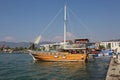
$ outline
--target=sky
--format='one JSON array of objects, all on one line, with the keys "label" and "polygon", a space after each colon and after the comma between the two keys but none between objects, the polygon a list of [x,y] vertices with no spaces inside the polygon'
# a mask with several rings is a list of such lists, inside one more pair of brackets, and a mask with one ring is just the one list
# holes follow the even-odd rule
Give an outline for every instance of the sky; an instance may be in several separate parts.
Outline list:
[{"label": "sky", "polygon": [[92,41],[102,41],[114,39],[120,39],[120,0],[0,0],[0,41],[15,42],[29,42],[34,41],[35,38],[40,35],[42,36],[42,41],[59,41],[63,40],[63,26],[64,18],[63,20],[64,12],[64,5],[68,6],[67,7],[67,39],[78,38],[87,38],[91,40]]}]

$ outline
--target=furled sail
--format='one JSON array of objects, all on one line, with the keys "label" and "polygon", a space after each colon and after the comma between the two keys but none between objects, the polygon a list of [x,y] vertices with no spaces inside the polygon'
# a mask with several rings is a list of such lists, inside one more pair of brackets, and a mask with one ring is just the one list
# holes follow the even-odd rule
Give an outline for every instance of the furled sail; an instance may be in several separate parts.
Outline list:
[{"label": "furled sail", "polygon": [[41,35],[39,36],[35,39],[34,44],[39,44],[39,43],[41,39]]}]

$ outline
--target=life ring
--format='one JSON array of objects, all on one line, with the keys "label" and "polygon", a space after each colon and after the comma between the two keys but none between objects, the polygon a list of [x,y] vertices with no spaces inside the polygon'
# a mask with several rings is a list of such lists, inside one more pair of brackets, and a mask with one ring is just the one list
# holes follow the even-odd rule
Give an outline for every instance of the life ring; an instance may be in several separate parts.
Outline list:
[{"label": "life ring", "polygon": [[58,58],[57,54],[56,56],[55,54],[54,58]]},{"label": "life ring", "polygon": [[67,57],[65,55],[61,57],[64,59]]},{"label": "life ring", "polygon": [[83,54],[81,57],[82,60],[84,60]]}]

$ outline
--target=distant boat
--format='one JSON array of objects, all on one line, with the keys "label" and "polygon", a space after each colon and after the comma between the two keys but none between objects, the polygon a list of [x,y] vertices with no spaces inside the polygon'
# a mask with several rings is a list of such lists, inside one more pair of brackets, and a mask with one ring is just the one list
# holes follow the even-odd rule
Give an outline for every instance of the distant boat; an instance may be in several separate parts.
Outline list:
[{"label": "distant boat", "polygon": [[[74,47],[76,48],[72,47],[66,47],[65,43],[66,45],[66,6],[64,6],[64,47],[62,51],[52,52],[45,52],[35,51],[31,51],[30,55],[32,55],[33,59],[36,61],[86,61],[87,60],[86,47],[85,46],[79,47]],[[37,44],[38,44],[39,40],[40,42],[41,37],[38,37],[34,43]],[[84,44],[79,44],[82,45],[86,45]]]},{"label": "distant boat", "polygon": [[111,57],[113,52],[111,51],[113,50],[107,49],[106,50],[102,50],[97,54],[95,54],[96,59],[97,58],[102,57]]},{"label": "distant boat", "polygon": [[112,57],[113,52],[111,51],[113,50],[107,49],[105,50],[103,50],[97,51],[97,54],[96,51],[94,53],[90,54],[88,54],[88,58],[91,59],[99,58]]}]

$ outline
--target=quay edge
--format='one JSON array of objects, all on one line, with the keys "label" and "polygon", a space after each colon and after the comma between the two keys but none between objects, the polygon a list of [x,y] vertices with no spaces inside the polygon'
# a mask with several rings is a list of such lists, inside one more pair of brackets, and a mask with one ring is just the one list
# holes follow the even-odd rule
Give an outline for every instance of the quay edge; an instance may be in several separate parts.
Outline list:
[{"label": "quay edge", "polygon": [[111,58],[111,59],[108,70],[106,77],[106,79],[104,80],[120,80],[120,64],[116,63],[114,58]]}]

